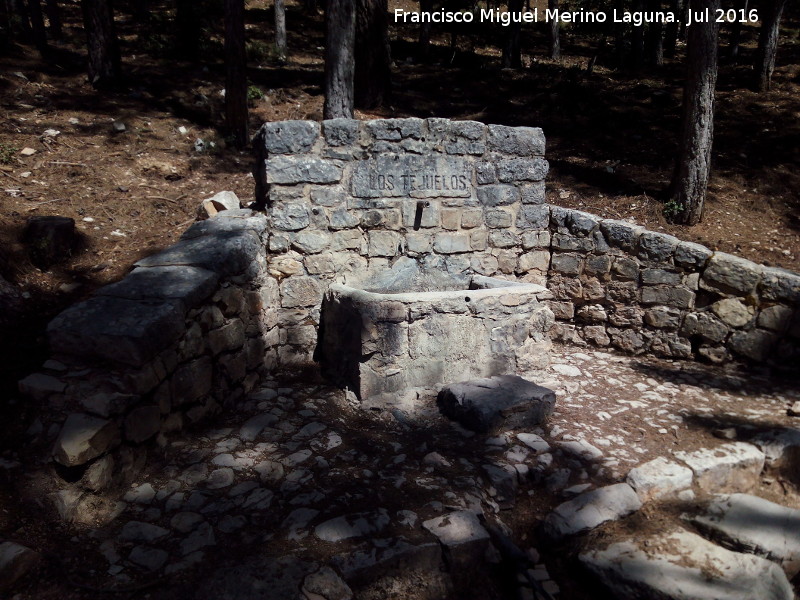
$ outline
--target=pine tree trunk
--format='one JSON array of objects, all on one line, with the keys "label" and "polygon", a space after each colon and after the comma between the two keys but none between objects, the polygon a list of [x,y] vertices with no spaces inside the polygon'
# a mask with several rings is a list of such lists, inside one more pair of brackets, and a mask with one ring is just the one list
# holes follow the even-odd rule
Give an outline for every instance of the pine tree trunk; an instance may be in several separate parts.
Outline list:
[{"label": "pine tree trunk", "polygon": [[195,5],[195,0],[177,0],[176,20],[176,37],[177,53],[180,58],[194,62],[198,59],[200,32],[200,22]]},{"label": "pine tree trunk", "polygon": [[[432,24],[429,22],[420,23],[418,41],[420,49],[420,55],[424,61],[430,56],[430,45],[432,28]],[[433,12],[434,4],[433,0],[419,0],[420,12]]]},{"label": "pine tree trunk", "polygon": [[[736,19],[732,25],[729,49],[729,57],[736,63],[739,55],[741,38],[742,26],[740,19]],[[748,0],[737,0],[736,5],[737,14],[740,10],[745,14],[747,13],[748,4]]]},{"label": "pine tree trunk", "polygon": [[[560,35],[559,26],[559,21],[555,19],[549,21],[549,50],[548,54],[551,59],[560,59],[561,57]],[[548,8],[551,10],[555,10],[559,8],[559,0],[548,0]]]},{"label": "pine tree trunk", "polygon": [[355,9],[352,0],[327,0],[326,16],[325,87],[324,119],[353,118],[354,98],[354,52],[356,21]]},{"label": "pine tree trunk", "polygon": [[275,45],[279,60],[284,61],[287,56],[287,38],[286,27],[285,4],[284,0],[274,0],[274,15],[275,37]]},{"label": "pine tree trunk", "polygon": [[[631,63],[634,69],[640,69],[644,63],[645,43],[645,30],[644,26],[636,26],[632,26],[631,45]],[[632,9],[635,12],[645,11],[645,0],[633,0]]]},{"label": "pine tree trunk", "polygon": [[40,54],[44,56],[48,53],[48,46],[43,13],[40,0],[27,0],[28,8],[30,16],[34,42]]},{"label": "pine tree trunk", "polygon": [[61,11],[59,6],[57,0],[46,0],[46,11],[49,24],[49,28],[48,28],[50,36],[53,40],[61,40],[63,37],[63,32],[61,15]]},{"label": "pine tree trunk", "polygon": [[225,0],[225,45],[226,83],[225,101],[227,129],[237,147],[244,147],[248,141],[248,117],[244,11],[244,0]]},{"label": "pine tree trunk", "polygon": [[7,0],[0,0],[0,53],[4,53],[8,50],[10,43],[11,26]]},{"label": "pine tree trunk", "polygon": [[[522,66],[520,41],[521,23],[517,22],[512,22],[508,28],[508,35],[502,51],[502,66],[505,68],[518,68]],[[523,8],[523,0],[508,0],[508,8],[509,12],[521,12]]]},{"label": "pine tree trunk", "polygon": [[357,108],[371,109],[379,106],[390,96],[391,80],[391,55],[388,36],[387,0],[355,0],[356,10],[355,64],[354,83],[354,101]]},{"label": "pine tree trunk", "polygon": [[770,90],[771,80],[775,65],[779,36],[780,20],[787,0],[767,0],[761,13],[762,23],[759,36],[759,40],[755,66],[756,74],[756,89],[761,92]]},{"label": "pine tree trunk", "polygon": [[694,23],[688,28],[687,77],[684,88],[682,128],[675,171],[671,187],[670,200],[667,207],[668,214],[675,223],[695,225],[702,219],[706,192],[710,172],[713,131],[715,89],[718,67],[718,41],[719,27],[714,18],[715,12],[720,6],[720,0],[691,0],[691,9],[695,14],[706,9],[712,14],[711,23]]},{"label": "pine tree trunk", "polygon": [[121,74],[121,63],[119,46],[114,25],[113,10],[109,0],[81,0],[84,24],[87,37],[88,57],[88,79],[96,87],[113,84],[119,81]]},{"label": "pine tree trunk", "polygon": [[670,5],[670,11],[674,16],[675,22],[667,24],[665,31],[664,42],[664,56],[671,58],[675,57],[680,24],[679,21],[683,12],[683,2],[689,0],[671,0]]},{"label": "pine tree trunk", "polygon": [[[663,39],[664,27],[662,22],[659,21],[649,24],[647,31],[647,61],[650,66],[659,66],[663,65],[664,52]],[[647,0],[647,10],[653,12],[662,11],[661,0]]]},{"label": "pine tree trunk", "polygon": [[29,10],[24,0],[8,0],[11,28],[11,32],[19,37],[22,41],[27,42],[31,41],[33,36],[30,20]]}]

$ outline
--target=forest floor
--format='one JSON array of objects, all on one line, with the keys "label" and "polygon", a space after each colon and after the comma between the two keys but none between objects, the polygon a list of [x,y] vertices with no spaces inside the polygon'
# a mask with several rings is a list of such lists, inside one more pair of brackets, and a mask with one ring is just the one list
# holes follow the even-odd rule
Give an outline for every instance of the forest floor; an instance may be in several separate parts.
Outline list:
[{"label": "forest floor", "polygon": [[[98,287],[120,279],[135,261],[173,243],[195,218],[200,201],[224,190],[233,190],[245,204],[253,198],[251,151],[228,148],[222,132],[224,75],[220,37],[205,39],[197,63],[169,59],[170,23],[155,1],[152,19],[144,26],[123,12],[118,17],[126,77],[123,89],[99,92],[86,83],[83,33],[77,4],[65,3],[65,38],[44,61],[32,47],[16,44],[0,61],[0,273],[23,293],[26,312],[16,328],[0,338],[0,418],[10,425],[0,446],[3,457],[20,442],[32,410],[16,398],[15,382],[42,362],[46,350],[43,333],[47,320]],[[662,67],[633,73],[610,68],[611,51],[568,29],[564,31],[562,61],[544,59],[545,33],[543,26],[523,38],[523,69],[500,69],[497,43],[504,31],[479,31],[475,37],[460,35],[452,47],[450,33],[437,33],[428,61],[419,61],[413,26],[392,26],[393,96],[380,110],[357,113],[358,118],[432,116],[542,127],[548,140],[548,202],[637,223],[765,264],[796,270],[800,267],[800,45],[796,24],[784,30],[771,92],[758,94],[748,89],[756,28],[747,26],[740,64],[723,61],[719,74],[712,174],[703,222],[693,227],[671,226],[663,216],[663,192],[670,179],[679,129],[683,75],[682,50]],[[296,1],[287,1],[290,57],[280,64],[271,52],[272,28],[271,1],[248,1],[252,133],[262,122],[285,119],[321,119],[324,31],[322,14],[305,15]],[[20,239],[28,217],[54,214],[75,219],[81,245],[48,272],[33,266]],[[591,73],[586,65],[596,57]]]}]

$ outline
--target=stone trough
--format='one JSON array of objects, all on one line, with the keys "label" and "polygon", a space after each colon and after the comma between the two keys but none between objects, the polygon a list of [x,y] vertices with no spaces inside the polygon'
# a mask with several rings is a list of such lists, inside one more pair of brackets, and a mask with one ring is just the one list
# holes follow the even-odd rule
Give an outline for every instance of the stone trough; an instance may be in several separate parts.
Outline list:
[{"label": "stone trough", "polygon": [[477,275],[461,278],[425,272],[416,268],[416,262],[408,260],[403,268],[397,268],[401,261],[390,272],[359,287],[336,284],[331,285],[323,300],[317,357],[324,375],[338,385],[350,389],[366,404],[384,404],[396,400],[399,393],[409,390],[436,390],[447,383],[547,367],[550,342],[547,334],[554,321],[552,311],[539,301],[550,295],[541,285],[515,282]]}]

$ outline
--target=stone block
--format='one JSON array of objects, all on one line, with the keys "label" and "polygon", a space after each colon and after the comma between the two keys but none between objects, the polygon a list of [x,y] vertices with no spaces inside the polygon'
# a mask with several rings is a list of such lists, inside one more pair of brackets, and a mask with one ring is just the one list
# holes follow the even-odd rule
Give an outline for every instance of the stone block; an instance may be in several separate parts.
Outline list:
[{"label": "stone block", "polygon": [[511,248],[519,245],[520,241],[519,236],[511,231],[499,229],[490,230],[488,239],[489,245],[494,248]]},{"label": "stone block", "polygon": [[449,254],[466,252],[470,252],[472,249],[469,235],[465,233],[438,233],[435,235],[433,247],[436,252],[442,254]]},{"label": "stone block", "polygon": [[501,206],[513,204],[519,201],[519,192],[515,186],[503,184],[494,184],[480,187],[477,190],[477,198],[482,205],[489,207]]},{"label": "stone block", "polygon": [[680,326],[682,313],[680,309],[667,306],[655,306],[645,311],[644,319],[647,324],[653,327],[665,329],[676,329]]},{"label": "stone block", "polygon": [[693,472],[688,468],[660,457],[643,464],[631,470],[625,480],[634,490],[643,503],[666,497],[676,496],[678,492],[690,488],[692,484]]},{"label": "stone block", "polygon": [[536,248],[549,248],[550,246],[551,237],[550,232],[545,230],[546,231],[527,231],[522,233],[521,237],[522,245],[524,250],[530,250]]},{"label": "stone block", "polygon": [[160,420],[161,416],[161,412],[158,406],[153,405],[151,406],[144,406],[133,409],[126,417],[124,423],[124,435],[126,440],[137,444],[148,440],[159,432],[161,424]]},{"label": "stone block", "polygon": [[483,211],[480,209],[465,209],[461,214],[461,227],[465,229],[470,229],[481,226],[483,223]]},{"label": "stone block", "polygon": [[454,231],[460,229],[461,217],[461,209],[455,208],[446,208],[441,210],[441,225],[443,229]]},{"label": "stone block", "polygon": [[644,285],[679,285],[682,281],[682,276],[680,273],[659,269],[647,268],[649,269],[643,269],[640,274],[641,283]]},{"label": "stone block", "polygon": [[762,272],[762,278],[759,287],[762,298],[768,300],[782,300],[792,304],[800,304],[800,273],[793,272],[778,268],[764,268]]},{"label": "stone block", "polygon": [[511,226],[513,221],[513,215],[510,211],[502,209],[490,209],[485,212],[485,218],[486,226],[493,229],[502,228],[507,228]]},{"label": "stone block", "polygon": [[401,236],[397,232],[374,230],[369,232],[368,236],[369,240],[368,251],[370,257],[386,257],[390,258],[396,256],[402,252],[401,248],[402,240]]},{"label": "stone block", "polygon": [[746,296],[754,291],[760,278],[763,267],[752,262],[733,255],[717,252],[709,260],[700,280],[700,288],[738,296]]},{"label": "stone block", "polygon": [[359,121],[354,119],[338,118],[322,121],[322,130],[326,143],[331,146],[338,147],[354,144],[358,138]]},{"label": "stone block", "polygon": [[545,148],[545,138],[540,128],[520,127],[512,127],[500,125],[489,125],[487,142],[489,150],[517,156],[544,156]]},{"label": "stone block", "polygon": [[55,353],[103,359],[135,366],[142,366],[161,351],[177,341],[185,331],[184,310],[181,302],[177,300],[163,301],[134,301],[121,298],[98,296],[74,305],[61,313],[49,323],[47,330],[51,350]]},{"label": "stone block", "polygon": [[583,260],[581,256],[577,254],[563,253],[553,253],[551,260],[551,269],[556,272],[568,275],[576,276],[581,274],[583,267]]},{"label": "stone block", "polygon": [[540,205],[545,203],[546,196],[545,191],[545,181],[539,181],[537,182],[530,182],[519,184],[518,189],[520,190],[521,202],[524,204]]},{"label": "stone block", "polygon": [[504,375],[483,379],[478,379],[446,386],[438,394],[437,401],[442,413],[469,429],[483,433],[495,431],[500,428],[521,428],[534,426],[544,421],[552,411],[555,403],[555,396],[553,391],[536,385],[517,376]]},{"label": "stone block", "polygon": [[780,505],[759,497],[740,493],[729,495],[715,496],[704,512],[691,518],[691,522],[699,528],[709,537],[725,546],[737,551],[760,556],[779,564],[790,579],[800,572],[800,510]]},{"label": "stone block", "polygon": [[135,263],[135,267],[178,266],[193,266],[212,271],[221,277],[240,274],[253,264],[256,258],[263,250],[262,242],[257,234],[250,230],[227,232],[212,236],[205,236],[188,240],[183,240],[159,253],[140,260]]},{"label": "stone block", "polygon": [[212,384],[213,364],[209,357],[205,356],[180,366],[170,378],[170,391],[173,404],[178,406],[192,403],[202,399],[210,393]]},{"label": "stone block", "polygon": [[789,307],[782,305],[774,305],[762,309],[759,314],[757,323],[760,327],[774,331],[782,332],[788,329],[791,325],[793,312]]},{"label": "stone block", "polygon": [[217,329],[210,331],[208,335],[208,344],[209,348],[214,355],[220,354],[221,352],[237,350],[243,347],[245,340],[245,327],[241,320],[237,319]]},{"label": "stone block", "polygon": [[758,484],[765,461],[765,455],[754,445],[741,442],[733,442],[713,448],[687,452],[682,451],[674,452],[674,456],[686,464],[694,473],[697,485],[705,491],[710,493],[733,492],[746,492]]},{"label": "stone block", "polygon": [[704,267],[709,258],[712,256],[713,252],[704,246],[691,242],[681,241],[676,248],[674,254],[674,260],[676,265],[689,269],[698,270]]},{"label": "stone block", "polygon": [[514,183],[522,181],[543,181],[548,173],[549,167],[548,161],[542,158],[533,158],[529,159],[521,158],[514,158],[516,159],[501,160],[497,162],[497,172],[498,180],[503,183]]},{"label": "stone block", "polygon": [[496,182],[496,172],[494,163],[488,162],[479,162],[475,164],[476,181],[478,185],[492,184]]},{"label": "stone block", "polygon": [[639,498],[631,486],[625,483],[619,483],[583,493],[575,498],[560,505],[544,519],[543,529],[548,538],[554,541],[559,541],[567,537],[587,532],[606,522],[619,519],[639,510],[642,504]]},{"label": "stone block", "polygon": [[682,334],[689,337],[697,335],[708,341],[716,343],[722,342],[726,337],[729,332],[729,328],[710,312],[694,312],[686,315],[681,330]]},{"label": "stone block", "polygon": [[303,254],[317,254],[328,248],[330,241],[330,235],[324,232],[316,231],[303,231],[296,234],[295,238],[291,243],[291,247],[295,250]]},{"label": "stone block", "polygon": [[593,255],[586,258],[584,269],[585,273],[600,275],[606,274],[610,272],[612,262],[612,258],[607,255],[603,254],[601,255]]},{"label": "stone block", "polygon": [[711,310],[718,318],[731,327],[742,327],[749,323],[753,319],[755,312],[753,308],[742,303],[740,300],[732,298],[726,298],[711,304]]},{"label": "stone block", "polygon": [[41,373],[34,373],[19,381],[18,386],[20,393],[39,401],[44,401],[52,395],[61,394],[65,391],[67,385],[63,381],[52,376]]},{"label": "stone block", "polygon": [[323,292],[318,282],[314,278],[303,276],[299,277],[290,277],[280,283],[281,306],[285,308],[290,308],[316,306],[320,304]]},{"label": "stone block", "polygon": [[313,121],[294,120],[296,121],[289,121],[272,122],[264,124],[259,132],[257,140],[263,145],[269,155],[278,154],[287,154],[306,153],[311,151],[315,142],[319,138],[320,129],[319,124]]},{"label": "stone block", "polygon": [[565,251],[590,252],[596,249],[593,238],[579,237],[570,234],[558,233],[552,234],[551,247],[556,250]]},{"label": "stone block", "polygon": [[30,573],[38,566],[41,560],[41,556],[36,552],[25,546],[9,541],[0,543],[0,592],[5,592],[10,591],[17,582]]},{"label": "stone block", "polygon": [[62,428],[53,450],[53,455],[56,462],[68,467],[79,466],[103,454],[120,442],[119,429],[115,422],[79,413],[73,413],[66,420]]},{"label": "stone block", "polygon": [[[547,230],[550,214],[550,208],[546,205],[523,205],[517,213],[516,225],[518,229],[523,230],[535,229],[538,230]],[[549,237],[549,232],[545,232],[547,233]]]},{"label": "stone block", "polygon": [[754,329],[749,331],[736,331],[731,334],[728,345],[733,351],[742,356],[758,362],[763,362],[775,351],[778,338],[774,332],[758,329]]},{"label": "stone block", "polygon": [[600,223],[600,228],[609,245],[631,251],[635,249],[639,236],[644,230],[642,227],[625,221],[613,220],[602,220]]},{"label": "stone block", "polygon": [[659,263],[669,263],[680,241],[678,238],[667,234],[649,231],[642,231],[638,240],[638,254],[639,258]]},{"label": "stone block", "polygon": [[519,257],[517,271],[521,273],[526,273],[531,270],[534,270],[546,272],[548,270],[550,263],[550,252],[546,250],[541,250],[539,251],[527,252],[520,255]]},{"label": "stone block", "polygon": [[641,293],[641,300],[642,304],[661,304],[685,309],[694,307],[695,293],[685,287],[671,286],[655,286],[653,287],[643,287]]},{"label": "stone block", "polygon": [[327,184],[340,182],[342,176],[342,168],[332,162],[313,157],[291,156],[281,156],[266,159],[267,184],[286,185],[293,185],[305,183]]},{"label": "stone block", "polygon": [[778,566],[762,558],[727,550],[683,529],[678,529],[651,536],[640,536],[613,543],[603,550],[590,550],[579,555],[580,562],[599,579],[615,598],[674,600],[792,600],[794,593],[785,575]]},{"label": "stone block", "polygon": [[446,564],[452,569],[456,569],[480,563],[491,541],[490,536],[474,513],[467,511],[457,511],[422,522],[422,526],[437,538],[444,549],[444,556]]}]

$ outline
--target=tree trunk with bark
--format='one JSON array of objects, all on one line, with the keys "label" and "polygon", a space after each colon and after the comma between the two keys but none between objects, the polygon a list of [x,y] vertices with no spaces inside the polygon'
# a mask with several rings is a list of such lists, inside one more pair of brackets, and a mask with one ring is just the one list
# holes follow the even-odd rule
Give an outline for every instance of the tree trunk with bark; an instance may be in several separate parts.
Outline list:
[{"label": "tree trunk with bark", "polygon": [[88,56],[88,79],[96,87],[113,84],[119,81],[121,74],[121,60],[119,46],[114,23],[113,10],[109,0],[81,0],[84,24],[87,38]]},{"label": "tree trunk with bark", "polygon": [[225,96],[226,124],[228,132],[237,147],[244,147],[248,141],[248,118],[246,62],[244,14],[244,0],[225,0],[224,6],[225,12],[225,41],[226,87]]},{"label": "tree trunk with bark", "polygon": [[195,4],[195,0],[177,0],[177,6],[175,22],[176,28],[176,39],[177,53],[180,58],[191,61],[197,61],[198,57],[200,33],[200,20]]},{"label": "tree trunk with bark", "polygon": [[353,118],[354,100],[354,53],[356,22],[356,13],[352,0],[328,0],[326,10],[325,88],[325,98],[323,115],[325,119],[340,118]]},{"label": "tree trunk with bark", "polygon": [[[739,55],[741,38],[742,26],[741,19],[737,18],[732,25],[729,48],[728,53],[733,62],[737,62]],[[737,0],[735,7],[738,15],[747,13],[748,4],[748,0]]]},{"label": "tree trunk with bark", "polygon": [[770,90],[771,80],[775,65],[779,36],[780,20],[787,0],[767,0],[760,14],[762,21],[760,32],[755,66],[756,74],[756,89],[761,92]]},{"label": "tree trunk with bark", "polygon": [[354,83],[354,101],[357,108],[371,109],[379,106],[390,96],[391,80],[391,55],[388,36],[387,0],[355,0],[356,10],[355,64]]},{"label": "tree trunk with bark", "polygon": [[43,13],[40,0],[27,0],[28,9],[30,16],[34,43],[41,55],[46,55],[49,51]]},{"label": "tree trunk with bark", "polygon": [[275,47],[280,61],[285,61],[287,57],[287,40],[286,23],[285,4],[284,0],[274,0],[274,16],[275,38]]},{"label": "tree trunk with bark", "polygon": [[[644,26],[637,26],[633,25],[631,36],[631,64],[634,69],[639,69],[644,65],[645,42],[645,30]],[[632,11],[637,12],[645,11],[645,4],[644,0],[633,0],[632,7]]]},{"label": "tree trunk with bark", "polygon": [[706,192],[710,172],[714,114],[715,89],[718,67],[718,44],[719,26],[715,21],[714,16],[720,7],[720,0],[691,0],[691,9],[695,15],[708,9],[712,16],[710,24],[695,22],[688,28],[687,77],[684,88],[682,126],[675,171],[671,185],[670,198],[665,209],[667,216],[676,223],[694,225],[702,219]]},{"label": "tree trunk with bark", "polygon": [[48,28],[50,36],[53,40],[61,40],[63,37],[63,31],[61,15],[61,11],[59,6],[57,0],[46,0],[46,11],[49,24]]},{"label": "tree trunk with bark", "polygon": [[665,29],[663,50],[664,48],[664,56],[671,58],[675,58],[680,27],[679,21],[683,13],[683,2],[689,0],[670,0],[670,6],[669,10],[674,16],[675,21],[672,23],[668,23]]},{"label": "tree trunk with bark", "polygon": [[[549,50],[548,54],[551,59],[561,59],[560,31],[560,27],[558,19],[549,20],[548,28],[549,34]],[[559,0],[548,0],[548,8],[551,10],[557,10],[559,7]]]},{"label": "tree trunk with bark", "polygon": [[[432,24],[426,21],[420,24],[418,41],[420,50],[420,55],[423,60],[427,60],[430,54],[430,45],[432,28]],[[434,8],[434,0],[419,0],[420,12],[431,12]]]},{"label": "tree trunk with bark", "polygon": [[[507,38],[502,51],[502,66],[505,68],[518,68],[522,66],[521,55],[520,37],[521,31],[521,23],[517,22],[513,22],[509,25]],[[508,0],[508,10],[513,13],[522,11],[524,4],[524,0]]]},{"label": "tree trunk with bark", "polygon": [[10,30],[13,36],[16,36],[24,42],[31,42],[33,34],[30,22],[30,17],[28,7],[24,0],[7,0],[10,23]]},{"label": "tree trunk with bark", "polygon": [[[662,22],[658,21],[653,23],[649,24],[647,31],[646,45],[647,55],[647,63],[651,66],[663,66],[664,50],[663,42],[664,26]],[[648,0],[646,4],[646,9],[651,12],[658,12],[662,10],[661,0]]]}]

